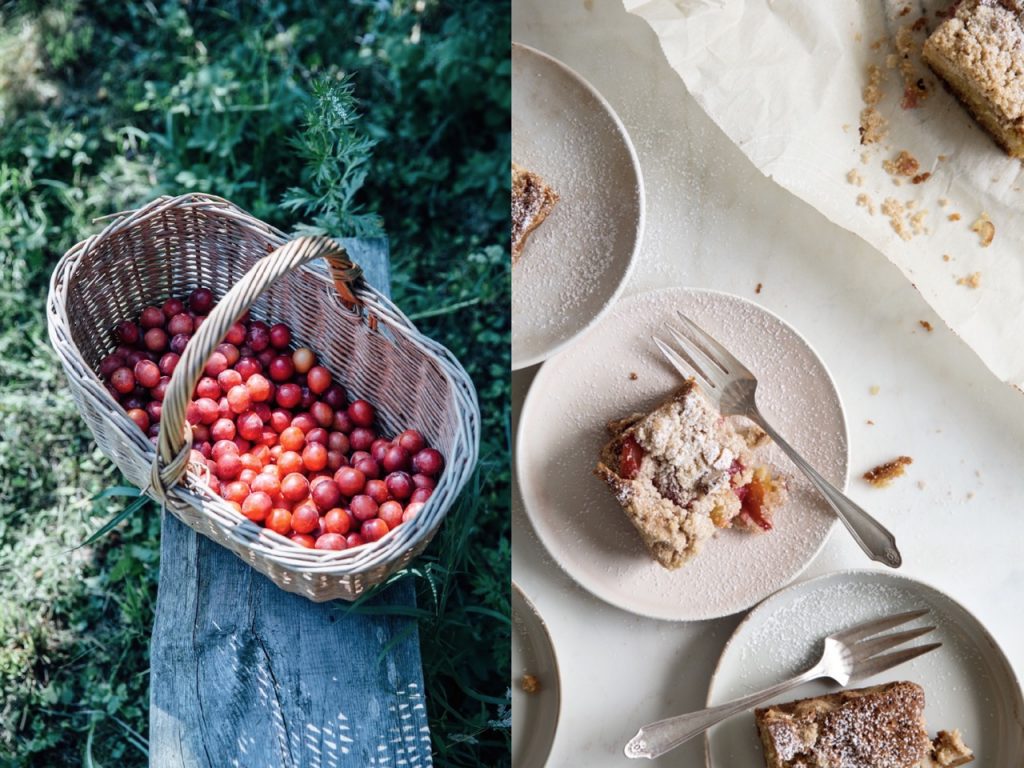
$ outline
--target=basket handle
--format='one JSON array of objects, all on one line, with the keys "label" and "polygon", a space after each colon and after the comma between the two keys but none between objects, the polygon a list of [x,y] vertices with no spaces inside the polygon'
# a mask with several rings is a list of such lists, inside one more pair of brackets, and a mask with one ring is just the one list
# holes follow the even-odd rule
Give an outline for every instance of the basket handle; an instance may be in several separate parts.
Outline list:
[{"label": "basket handle", "polygon": [[186,348],[171,378],[164,399],[156,458],[151,469],[151,490],[162,498],[170,487],[178,483],[186,469],[191,445],[191,429],[186,420],[186,410],[208,360],[230,328],[248,309],[257,298],[281,277],[305,263],[321,257],[327,259],[335,287],[343,303],[351,309],[363,305],[353,291],[353,284],[362,276],[362,269],[350,260],[344,248],[331,239],[321,236],[302,236],[285,243],[257,262],[216,305]]}]

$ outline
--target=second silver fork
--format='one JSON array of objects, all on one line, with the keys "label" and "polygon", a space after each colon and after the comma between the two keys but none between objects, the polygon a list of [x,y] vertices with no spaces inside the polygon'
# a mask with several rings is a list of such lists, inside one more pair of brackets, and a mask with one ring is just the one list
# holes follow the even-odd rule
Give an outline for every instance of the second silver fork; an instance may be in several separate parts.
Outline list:
[{"label": "second silver fork", "polygon": [[758,379],[722,345],[682,313],[677,312],[685,332],[669,326],[668,331],[678,345],[678,350],[656,336],[655,342],[672,365],[685,377],[695,375],[701,382],[708,398],[717,405],[722,415],[737,415],[746,417],[763,429],[805,475],[831,507],[866,554],[872,559],[894,568],[900,567],[902,560],[893,535],[879,522],[817,472],[770,424],[759,411],[755,396]]},{"label": "second silver fork", "polygon": [[936,629],[930,626],[877,636],[881,633],[922,617],[928,613],[926,609],[903,613],[864,623],[827,636],[824,640],[821,656],[818,662],[794,678],[741,698],[703,710],[666,719],[644,726],[625,747],[624,754],[630,758],[657,758],[726,719],[752,708],[794,687],[818,678],[830,678],[843,686],[881,673],[941,647],[941,643],[934,643],[897,650],[893,649]]}]

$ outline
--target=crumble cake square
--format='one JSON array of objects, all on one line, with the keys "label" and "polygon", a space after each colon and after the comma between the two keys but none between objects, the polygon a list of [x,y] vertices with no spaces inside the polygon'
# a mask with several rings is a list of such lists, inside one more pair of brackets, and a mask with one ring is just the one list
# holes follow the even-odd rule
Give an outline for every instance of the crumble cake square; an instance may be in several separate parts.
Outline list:
[{"label": "crumble cake square", "polygon": [[759,428],[737,426],[738,422],[721,416],[706,399],[692,378],[666,401],[648,414],[636,414],[608,425],[611,440],[603,447],[595,473],[606,482],[657,562],[667,569],[677,569],[697,554],[717,529],[735,526],[752,530],[770,530],[772,514],[784,496],[783,488],[764,467],[753,468],[752,448],[768,440]]},{"label": "crumble cake square", "polygon": [[953,91],[982,126],[1009,155],[1024,159],[1024,26],[1021,15],[1022,7],[1014,0],[967,0],[956,6],[955,12],[930,35],[923,46],[923,59]]}]

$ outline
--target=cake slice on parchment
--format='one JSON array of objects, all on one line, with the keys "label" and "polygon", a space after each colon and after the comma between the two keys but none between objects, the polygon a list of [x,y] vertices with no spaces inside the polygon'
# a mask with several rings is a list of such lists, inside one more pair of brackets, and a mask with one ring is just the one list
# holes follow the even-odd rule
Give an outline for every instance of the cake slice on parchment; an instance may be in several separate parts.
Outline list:
[{"label": "cake slice on parchment", "polygon": [[958,731],[940,731],[934,740],[929,738],[924,717],[925,695],[921,686],[911,682],[895,682],[867,688],[852,690],[756,709],[755,719],[764,751],[766,768],[954,768],[973,761],[973,753],[964,743]]},{"label": "cake slice on parchment", "polygon": [[511,222],[512,258],[513,264],[519,259],[529,234],[540,225],[549,214],[559,199],[558,193],[537,174],[527,170],[512,162]]},{"label": "cake slice on parchment", "polygon": [[753,448],[767,441],[767,435],[752,425],[744,426],[736,419],[722,417],[705,398],[692,378],[665,402],[648,414],[637,414],[607,424],[611,439],[603,448],[595,473],[606,482],[657,562],[667,569],[676,569],[699,553],[705,541],[713,536],[717,529],[735,526],[751,530],[770,530],[772,513],[784,498],[785,491],[763,466],[754,468]]},{"label": "cake slice on parchment", "polygon": [[1024,159],[1024,25],[1022,21],[1023,6],[1015,0],[966,0],[957,6],[955,12],[932,33],[923,45],[923,59],[955,93],[975,118],[1011,156]]}]

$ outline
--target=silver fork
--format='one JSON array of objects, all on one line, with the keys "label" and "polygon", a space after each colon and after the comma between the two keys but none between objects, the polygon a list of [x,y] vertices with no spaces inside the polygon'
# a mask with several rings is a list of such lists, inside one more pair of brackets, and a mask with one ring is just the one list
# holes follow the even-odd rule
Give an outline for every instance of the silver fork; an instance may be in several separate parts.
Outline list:
[{"label": "silver fork", "polygon": [[624,748],[625,756],[631,758],[657,758],[722,721],[765,702],[794,687],[819,678],[830,678],[842,686],[876,675],[939,648],[942,643],[932,643],[896,651],[892,649],[934,630],[934,625],[876,637],[881,633],[926,615],[928,610],[917,610],[887,617],[855,626],[828,636],[824,640],[824,648],[820,660],[802,674],[764,690],[715,707],[662,720],[642,727]]},{"label": "silver fork", "polygon": [[758,408],[755,397],[758,379],[722,345],[679,311],[685,333],[669,326],[668,330],[680,347],[678,351],[659,338],[654,336],[655,342],[674,367],[685,377],[696,375],[704,385],[705,394],[716,404],[723,415],[738,415],[746,417],[763,429],[805,475],[828,503],[866,554],[872,559],[894,568],[900,567],[902,560],[893,535],[879,522],[817,472],[767,421]]}]

